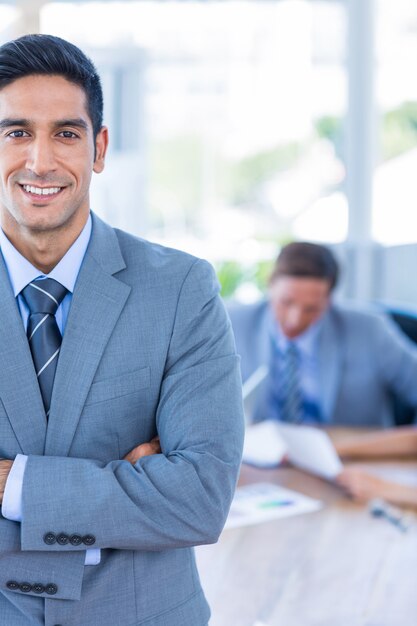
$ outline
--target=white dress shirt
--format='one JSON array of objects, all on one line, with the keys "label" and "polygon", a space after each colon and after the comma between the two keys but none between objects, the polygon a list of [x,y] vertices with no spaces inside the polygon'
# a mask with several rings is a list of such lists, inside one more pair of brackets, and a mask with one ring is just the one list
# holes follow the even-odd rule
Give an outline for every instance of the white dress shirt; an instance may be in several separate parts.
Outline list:
[{"label": "white dress shirt", "polygon": [[[21,255],[8,239],[0,228],[0,247],[8,273],[13,292],[18,304],[21,317],[26,331],[30,311],[21,294],[22,289],[31,282],[37,279],[52,278],[62,284],[68,291],[58,308],[55,317],[62,336],[64,333],[76,281],[90,239],[92,226],[90,215],[79,236],[59,262],[48,275],[44,274]],[[17,454],[5,485],[2,507],[2,514],[5,518],[18,522],[22,522],[22,493],[24,473],[27,460],[27,455]],[[86,554],[85,565],[97,565],[100,561],[100,549],[87,549]]]}]

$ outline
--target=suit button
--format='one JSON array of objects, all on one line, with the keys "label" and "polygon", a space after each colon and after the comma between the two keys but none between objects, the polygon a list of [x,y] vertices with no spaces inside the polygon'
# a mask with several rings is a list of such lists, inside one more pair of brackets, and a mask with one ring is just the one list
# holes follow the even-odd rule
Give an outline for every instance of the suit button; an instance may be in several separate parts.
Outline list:
[{"label": "suit button", "polygon": [[85,545],[90,546],[94,544],[96,540],[95,536],[91,535],[85,535],[82,540]]},{"label": "suit button", "polygon": [[67,534],[63,533],[60,533],[56,538],[57,543],[60,545],[67,545],[69,541],[69,537]]},{"label": "suit button", "polygon": [[69,539],[70,543],[74,546],[79,546],[82,542],[82,538],[80,535],[74,534]]},{"label": "suit button", "polygon": [[54,533],[50,532],[49,532],[45,534],[43,538],[45,544],[50,545],[51,545],[55,544],[56,540],[56,536]]},{"label": "suit button", "polygon": [[45,592],[45,586],[40,583],[35,583],[32,588],[32,591],[37,594],[41,594]]},{"label": "suit button", "polygon": [[32,586],[31,584],[26,582],[22,582],[19,586],[20,590],[25,593],[27,593],[31,591],[32,590]]},{"label": "suit button", "polygon": [[45,589],[46,593],[50,595],[54,595],[57,593],[58,589],[57,585],[53,584],[54,583],[50,583],[46,585]]},{"label": "suit button", "polygon": [[19,589],[19,583],[15,581],[12,580],[7,582],[6,585],[9,590],[15,590]]}]

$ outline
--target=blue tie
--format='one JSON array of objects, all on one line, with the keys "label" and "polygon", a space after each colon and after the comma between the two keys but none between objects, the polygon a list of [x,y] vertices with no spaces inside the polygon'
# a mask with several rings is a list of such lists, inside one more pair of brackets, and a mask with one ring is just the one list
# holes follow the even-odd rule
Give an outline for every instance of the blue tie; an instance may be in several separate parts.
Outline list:
[{"label": "blue tie", "polygon": [[285,422],[296,423],[302,422],[304,417],[304,404],[301,384],[300,361],[300,355],[299,350],[294,342],[288,342],[285,352],[278,349],[275,341],[271,338],[272,344],[269,383],[266,399],[266,409],[268,416]]},{"label": "blue tie", "polygon": [[300,356],[298,348],[294,342],[289,342],[287,349],[283,356],[282,365],[281,398],[282,402],[281,409],[281,419],[286,422],[298,423],[303,420],[303,399],[301,390],[300,371]]},{"label": "blue tie", "polygon": [[30,311],[27,329],[27,334],[30,348],[47,418],[49,417],[51,398],[53,385],[62,338],[55,317],[58,307],[67,293],[67,289],[54,279],[48,278],[30,283],[20,292]]}]

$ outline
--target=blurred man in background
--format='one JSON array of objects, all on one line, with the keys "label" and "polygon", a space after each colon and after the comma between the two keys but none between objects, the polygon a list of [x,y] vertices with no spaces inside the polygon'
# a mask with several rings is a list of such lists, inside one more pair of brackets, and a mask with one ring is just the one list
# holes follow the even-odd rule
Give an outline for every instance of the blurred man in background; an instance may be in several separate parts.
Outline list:
[{"label": "blurred man in background", "polygon": [[229,310],[241,359],[242,378],[245,383],[262,365],[268,367],[268,374],[259,387],[253,415],[249,416],[252,421],[274,419],[295,423],[332,424],[355,426],[385,426],[393,424],[393,393],[412,406],[417,408],[417,348],[392,321],[380,314],[346,307],[333,303],[333,292],[338,280],[339,270],[335,257],[327,247],[310,243],[299,242],[286,245],[278,256],[270,279],[268,299],[252,305],[233,305]]}]

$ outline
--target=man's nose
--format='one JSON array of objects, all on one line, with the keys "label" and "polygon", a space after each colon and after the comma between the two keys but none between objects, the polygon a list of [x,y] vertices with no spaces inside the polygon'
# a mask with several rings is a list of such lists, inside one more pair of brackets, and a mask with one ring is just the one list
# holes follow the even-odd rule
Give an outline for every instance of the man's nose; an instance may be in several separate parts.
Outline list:
[{"label": "man's nose", "polygon": [[56,162],[53,147],[48,138],[37,137],[31,144],[29,149],[29,153],[27,158],[26,167],[38,176],[41,177],[56,169]]},{"label": "man's nose", "polygon": [[297,308],[293,307],[288,311],[287,316],[287,325],[292,328],[294,329],[300,327],[300,326],[302,322],[303,314],[301,310]]}]

